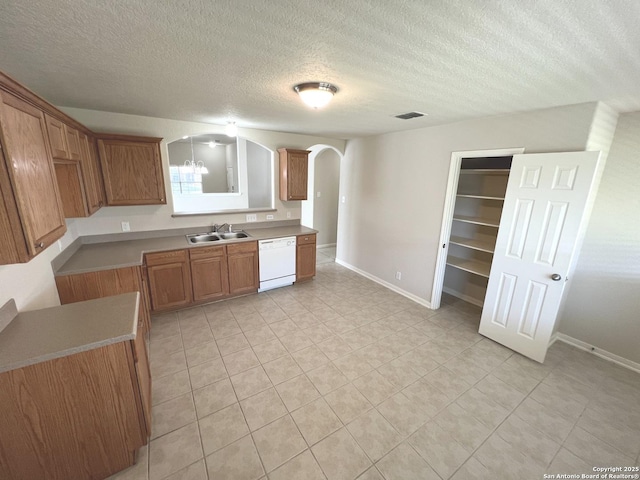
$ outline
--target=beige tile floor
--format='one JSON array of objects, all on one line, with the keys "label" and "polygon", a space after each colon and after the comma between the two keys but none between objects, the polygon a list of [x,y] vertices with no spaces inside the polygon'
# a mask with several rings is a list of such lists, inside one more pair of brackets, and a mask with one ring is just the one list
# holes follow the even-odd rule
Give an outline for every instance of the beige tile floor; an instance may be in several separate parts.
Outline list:
[{"label": "beige tile floor", "polygon": [[640,375],[561,343],[554,344],[542,366],[478,335],[479,309],[450,297],[439,311],[430,311],[336,264],[320,263],[316,279],[309,283],[153,317],[150,349],[153,386],[153,435],[149,446],[142,449],[138,464],[112,478],[119,479],[223,480],[284,479],[372,480],[449,479],[542,479],[544,473],[591,474],[594,466],[631,466],[640,464]]}]

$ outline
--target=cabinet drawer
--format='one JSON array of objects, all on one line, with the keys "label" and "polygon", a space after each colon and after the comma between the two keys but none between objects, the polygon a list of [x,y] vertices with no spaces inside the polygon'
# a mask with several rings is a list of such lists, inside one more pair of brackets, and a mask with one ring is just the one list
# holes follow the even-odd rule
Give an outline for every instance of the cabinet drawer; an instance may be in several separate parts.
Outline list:
[{"label": "cabinet drawer", "polygon": [[145,262],[147,266],[159,265],[180,262],[187,262],[187,250],[175,250],[170,251],[146,254],[145,258]]},{"label": "cabinet drawer", "polygon": [[241,253],[254,252],[258,250],[257,246],[257,242],[245,242],[229,245],[227,245],[227,254],[232,255]]},{"label": "cabinet drawer", "polygon": [[297,244],[299,245],[308,244],[312,244],[316,243],[316,234],[310,234],[308,235],[301,235],[297,236]]},{"label": "cabinet drawer", "polygon": [[204,258],[217,257],[226,255],[225,246],[212,246],[210,247],[201,247],[193,248],[189,250],[189,255],[192,260],[195,259]]}]

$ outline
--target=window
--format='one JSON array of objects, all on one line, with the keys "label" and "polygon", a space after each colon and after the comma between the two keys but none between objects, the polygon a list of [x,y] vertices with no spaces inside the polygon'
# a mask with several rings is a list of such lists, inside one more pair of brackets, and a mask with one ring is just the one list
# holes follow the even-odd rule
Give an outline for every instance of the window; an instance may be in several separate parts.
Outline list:
[{"label": "window", "polygon": [[202,183],[202,174],[194,172],[193,168],[185,166],[177,166],[171,165],[170,168],[171,185],[173,194],[181,194],[185,195],[198,194],[203,194]]}]

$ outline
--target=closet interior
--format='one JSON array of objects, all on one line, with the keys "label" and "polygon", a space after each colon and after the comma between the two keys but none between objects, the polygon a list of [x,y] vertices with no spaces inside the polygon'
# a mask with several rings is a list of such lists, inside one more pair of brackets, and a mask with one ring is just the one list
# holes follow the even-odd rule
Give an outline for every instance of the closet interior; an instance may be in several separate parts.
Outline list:
[{"label": "closet interior", "polygon": [[468,302],[479,306],[483,305],[505,196],[512,157],[500,157],[463,158],[460,169],[443,286],[443,291]]}]

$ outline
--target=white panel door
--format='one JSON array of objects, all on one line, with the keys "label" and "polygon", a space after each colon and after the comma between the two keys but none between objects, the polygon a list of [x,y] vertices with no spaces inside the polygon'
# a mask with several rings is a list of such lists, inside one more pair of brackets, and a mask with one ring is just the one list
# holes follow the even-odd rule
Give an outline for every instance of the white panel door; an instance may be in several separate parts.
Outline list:
[{"label": "white panel door", "polygon": [[572,263],[577,242],[586,225],[588,214],[586,207],[593,189],[600,152],[557,153],[514,155],[512,163],[481,320],[479,332],[484,335],[532,359],[543,363],[559,309],[567,276]]}]

